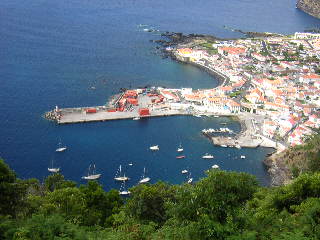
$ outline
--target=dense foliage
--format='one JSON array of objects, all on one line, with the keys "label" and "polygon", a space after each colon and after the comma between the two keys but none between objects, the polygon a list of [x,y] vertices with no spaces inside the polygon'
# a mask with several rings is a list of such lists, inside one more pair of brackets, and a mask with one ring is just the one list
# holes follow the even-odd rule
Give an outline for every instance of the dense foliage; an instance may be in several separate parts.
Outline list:
[{"label": "dense foliage", "polygon": [[116,190],[104,191],[101,185],[94,181],[79,187],[73,182],[65,180],[61,174],[55,174],[48,177],[43,184],[34,179],[28,180],[20,180],[16,178],[15,173],[0,159],[0,239],[13,239],[17,240],[40,239],[128,239],[136,240],[146,239],[171,239],[180,240],[226,239],[233,240],[248,239],[276,239],[289,240],[320,239],[320,173],[306,173],[299,176],[292,184],[275,188],[265,188],[259,186],[254,176],[248,174],[215,170],[208,171],[207,176],[194,184],[172,185],[161,182],[151,185],[138,185],[131,189],[131,197],[127,199],[125,203]]}]

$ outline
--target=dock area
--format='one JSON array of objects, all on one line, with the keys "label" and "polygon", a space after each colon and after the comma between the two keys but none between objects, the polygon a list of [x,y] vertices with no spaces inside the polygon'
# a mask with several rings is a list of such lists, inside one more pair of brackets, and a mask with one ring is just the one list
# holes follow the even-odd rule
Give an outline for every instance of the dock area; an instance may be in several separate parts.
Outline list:
[{"label": "dock area", "polygon": [[263,117],[260,118],[251,114],[240,114],[238,115],[242,128],[241,132],[236,135],[232,137],[224,136],[216,136],[210,137],[213,144],[219,146],[226,147],[224,146],[233,147],[243,147],[250,148],[263,147],[267,147],[274,148],[278,150],[284,150],[285,146],[273,140],[261,135],[261,128],[263,121]]},{"label": "dock area", "polygon": [[60,124],[77,123],[91,122],[104,121],[116,120],[127,119],[135,119],[151,117],[171,116],[178,115],[189,115],[185,112],[176,110],[168,110],[164,111],[160,110],[151,110],[148,115],[140,116],[138,111],[127,111],[119,112],[121,111],[113,112],[109,112],[105,110],[104,106],[96,107],[97,112],[93,114],[86,112],[86,108],[70,109],[61,109],[61,118],[56,121]]}]

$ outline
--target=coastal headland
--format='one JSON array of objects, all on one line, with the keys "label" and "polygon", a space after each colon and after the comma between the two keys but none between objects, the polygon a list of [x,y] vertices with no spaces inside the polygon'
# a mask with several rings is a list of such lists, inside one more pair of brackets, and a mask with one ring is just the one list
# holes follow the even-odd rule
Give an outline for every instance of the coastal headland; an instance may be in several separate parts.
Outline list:
[{"label": "coastal headland", "polygon": [[[114,96],[105,105],[92,107],[70,108],[57,108],[45,114],[46,119],[54,120],[60,124],[127,119],[139,120],[143,118],[180,115],[192,115],[197,117],[208,116],[230,116],[237,117],[241,124],[242,128],[241,132],[235,136],[221,136],[204,133],[214,145],[225,147],[257,147],[261,146],[275,148],[275,154],[265,162],[273,179],[272,183],[277,186],[285,181],[277,181],[277,170],[283,165],[270,163],[270,159],[275,163],[279,161],[277,157],[286,147],[302,144],[304,137],[313,134],[313,129],[320,127],[319,101],[320,87],[320,68],[319,63],[320,47],[320,34],[308,33],[297,33],[285,37],[279,34],[245,32],[234,30],[244,33],[247,38],[235,39],[221,39],[214,36],[193,34],[171,33],[167,32],[162,34],[162,39],[153,41],[161,46],[164,55],[182,63],[194,65],[207,71],[220,81],[220,85],[210,89],[199,89],[195,90],[191,88],[171,89],[159,87],[150,87],[135,89],[122,89],[121,93]],[[290,179],[289,174],[284,171],[287,179]]]}]

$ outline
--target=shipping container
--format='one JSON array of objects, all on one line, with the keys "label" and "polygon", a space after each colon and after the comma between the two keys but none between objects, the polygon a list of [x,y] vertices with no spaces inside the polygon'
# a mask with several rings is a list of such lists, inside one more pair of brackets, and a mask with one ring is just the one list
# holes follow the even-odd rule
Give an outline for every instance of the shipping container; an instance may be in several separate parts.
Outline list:
[{"label": "shipping container", "polygon": [[139,109],[139,115],[141,116],[145,116],[150,115],[149,109],[147,108],[143,108]]},{"label": "shipping container", "polygon": [[94,108],[88,108],[90,109],[86,109],[86,113],[95,113],[98,111]]}]

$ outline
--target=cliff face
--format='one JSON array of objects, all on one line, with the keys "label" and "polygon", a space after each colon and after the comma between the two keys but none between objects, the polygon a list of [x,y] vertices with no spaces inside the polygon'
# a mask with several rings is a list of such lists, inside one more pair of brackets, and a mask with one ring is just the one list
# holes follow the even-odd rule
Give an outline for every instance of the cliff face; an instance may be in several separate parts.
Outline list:
[{"label": "cliff face", "polygon": [[274,154],[268,158],[265,159],[264,162],[267,167],[271,177],[271,185],[276,186],[287,184],[291,182],[293,178],[303,173],[309,172],[316,172],[320,171],[320,133],[311,137],[304,144],[289,148],[282,152],[277,154]]},{"label": "cliff face", "polygon": [[320,18],[320,0],[298,0],[296,6],[303,11],[317,18]]}]

